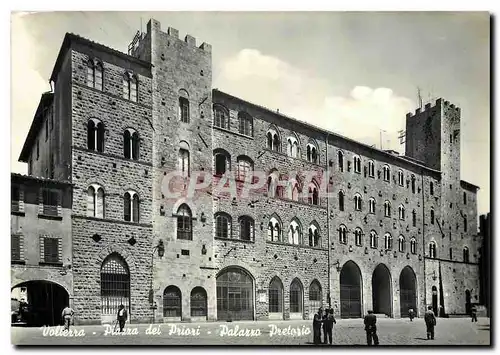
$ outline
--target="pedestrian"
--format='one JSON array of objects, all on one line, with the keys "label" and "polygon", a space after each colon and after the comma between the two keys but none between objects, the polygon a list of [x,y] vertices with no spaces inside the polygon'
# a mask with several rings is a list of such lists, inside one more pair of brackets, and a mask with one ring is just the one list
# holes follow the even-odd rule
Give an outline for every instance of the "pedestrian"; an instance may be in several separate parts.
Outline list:
[{"label": "pedestrian", "polygon": [[313,322],[313,341],[315,345],[317,345],[321,343],[321,334],[322,314],[323,312],[321,307],[319,307],[318,312],[314,315]]},{"label": "pedestrian", "polygon": [[327,339],[328,337],[328,342],[331,346],[332,345],[333,337],[333,324],[336,324],[336,319],[335,319],[333,310],[331,307],[326,311],[327,315],[327,316],[325,320],[326,327],[324,329],[325,334],[324,335],[325,339],[324,343],[326,344],[327,343]]},{"label": "pedestrian", "polygon": [[122,303],[119,307],[119,309],[117,315],[117,320],[119,324],[120,332],[123,332],[123,329],[128,316],[127,311]]},{"label": "pedestrian", "polygon": [[437,322],[436,323],[436,318],[434,313],[432,310],[432,306],[428,306],[428,310],[425,313],[424,318],[426,325],[427,337],[428,341],[429,339],[434,340],[434,328]]},{"label": "pedestrian", "polygon": [[372,339],[374,344],[375,345],[379,345],[379,341],[377,333],[376,324],[376,316],[374,315],[372,310],[369,310],[367,315],[364,318],[364,322],[367,339],[367,345],[371,346],[372,344]]},{"label": "pedestrian", "polygon": [[322,318],[322,322],[323,340],[323,344],[327,344],[327,319],[329,314],[329,310],[330,309],[326,308],[323,314]]},{"label": "pedestrian", "polygon": [[74,310],[68,305],[63,309],[62,313],[62,317],[64,325],[64,329],[69,331],[73,316],[74,314]]},{"label": "pedestrian", "polygon": [[472,322],[477,322],[477,309],[476,305],[473,305],[471,309],[471,314]]},{"label": "pedestrian", "polygon": [[409,315],[410,321],[412,321],[414,317],[414,311],[411,307],[409,310]]}]

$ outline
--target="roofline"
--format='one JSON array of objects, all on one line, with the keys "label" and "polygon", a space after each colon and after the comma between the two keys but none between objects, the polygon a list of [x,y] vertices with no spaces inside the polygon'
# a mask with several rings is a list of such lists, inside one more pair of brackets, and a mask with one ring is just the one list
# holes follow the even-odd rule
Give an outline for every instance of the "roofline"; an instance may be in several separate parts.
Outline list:
[{"label": "roofline", "polygon": [[152,66],[152,63],[142,60],[138,58],[99,43],[90,40],[75,34],[67,32],[64,37],[63,42],[60,49],[52,72],[49,81],[56,81],[57,75],[64,59],[65,52],[70,48],[72,42],[77,42],[99,50],[104,51],[130,61],[134,62],[138,64],[146,67],[151,70]]},{"label": "roofline", "polygon": [[245,100],[222,91],[218,89],[214,89],[212,90],[245,103],[253,106],[257,108],[262,109],[276,116],[292,121],[301,125],[307,128],[312,129],[318,132],[326,135],[327,137],[332,136],[341,140],[361,146],[366,149],[370,150],[377,154],[381,154],[386,156],[403,162],[411,165],[428,171],[435,174],[441,174],[441,171],[433,169],[422,164],[420,164],[410,160],[408,160],[412,158],[406,159],[405,160],[404,156],[396,156],[383,150],[376,148],[339,134],[320,127],[297,119],[283,114],[278,112],[272,111],[265,107]]},{"label": "roofline", "polygon": [[42,112],[42,108],[46,106],[46,101],[53,99],[53,92],[46,92],[41,95],[39,103],[26,138],[18,160],[18,161],[23,162],[28,162],[31,147],[36,138],[41,127],[43,122]]},{"label": "roofline", "polygon": [[30,175],[26,175],[18,173],[12,173],[11,171],[11,180],[14,178],[20,179],[33,180],[31,181],[45,182],[64,185],[69,185],[73,186],[74,185],[72,182],[63,180],[59,180],[41,177],[34,176]]},{"label": "roofline", "polygon": [[464,185],[462,186],[468,189],[475,189],[476,191],[480,189],[480,187],[464,180],[460,180],[461,185]]}]

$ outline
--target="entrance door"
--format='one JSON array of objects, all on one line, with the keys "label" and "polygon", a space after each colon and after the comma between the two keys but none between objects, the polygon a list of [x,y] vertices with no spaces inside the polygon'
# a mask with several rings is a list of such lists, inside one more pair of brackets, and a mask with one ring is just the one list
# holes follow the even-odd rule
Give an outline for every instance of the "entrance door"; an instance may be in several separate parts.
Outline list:
[{"label": "entrance door", "polygon": [[340,294],[341,314],[341,318],[360,318],[362,313],[361,306],[361,274],[357,265],[351,261],[347,261],[342,268],[340,276]]},{"label": "entrance door", "polygon": [[400,307],[401,317],[409,317],[409,309],[413,309],[417,313],[416,298],[417,300],[416,287],[416,278],[412,268],[407,265],[402,271],[400,275]]},{"label": "entrance door", "polygon": [[242,269],[238,268],[231,268],[222,272],[217,278],[217,316],[218,320],[253,320],[253,282],[249,274]]},{"label": "entrance door", "polygon": [[470,290],[467,289],[465,292],[466,303],[465,306],[466,310],[466,314],[470,315],[471,313],[471,294]]},{"label": "entrance door", "polygon": [[372,276],[372,290],[373,310],[375,314],[384,314],[390,317],[392,316],[392,297],[391,276],[388,268],[383,264],[379,264],[375,269]]},{"label": "entrance door", "polygon": [[433,311],[436,316],[438,316],[438,295],[436,286],[433,286],[432,289],[432,305]]}]

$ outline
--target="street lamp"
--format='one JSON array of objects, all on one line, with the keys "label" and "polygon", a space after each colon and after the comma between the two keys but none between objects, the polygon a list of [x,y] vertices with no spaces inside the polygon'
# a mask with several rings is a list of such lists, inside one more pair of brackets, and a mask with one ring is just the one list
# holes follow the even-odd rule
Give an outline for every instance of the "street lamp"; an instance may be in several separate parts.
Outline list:
[{"label": "street lamp", "polygon": [[154,323],[155,319],[155,311],[157,307],[154,301],[153,279],[153,263],[154,255],[157,250],[158,254],[158,255],[161,259],[164,255],[165,251],[164,242],[160,239],[155,247],[152,252],[151,257],[151,278],[149,296],[149,301],[151,305],[150,307],[152,311],[152,324]]}]

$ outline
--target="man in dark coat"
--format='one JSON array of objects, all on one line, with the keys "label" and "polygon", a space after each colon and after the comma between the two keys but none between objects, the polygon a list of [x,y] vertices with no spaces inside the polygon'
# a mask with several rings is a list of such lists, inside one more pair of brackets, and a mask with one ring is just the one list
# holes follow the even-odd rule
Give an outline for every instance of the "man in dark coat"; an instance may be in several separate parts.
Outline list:
[{"label": "man in dark coat", "polygon": [[336,324],[336,321],[334,317],[333,310],[331,307],[325,311],[325,315],[323,318],[323,324],[324,340],[324,344],[327,344],[327,340],[330,345],[331,345],[333,336],[332,334],[333,330],[333,324]]},{"label": "man in dark coat", "polygon": [[379,341],[377,333],[376,322],[376,316],[374,315],[372,310],[369,310],[367,315],[364,317],[364,321],[365,329],[367,337],[367,343],[368,345],[372,345],[372,339],[374,343],[374,345],[379,345]]},{"label": "man in dark coat", "polygon": [[425,312],[424,319],[426,324],[427,332],[427,339],[435,340],[434,339],[434,328],[437,322],[436,323],[436,318],[433,311],[432,310],[432,306],[428,306],[428,310]]},{"label": "man in dark coat", "polygon": [[412,321],[414,317],[414,311],[411,307],[411,309],[409,309],[409,315],[410,321]]},{"label": "man in dark coat", "polygon": [[471,314],[472,322],[477,322],[477,309],[476,305],[473,305],[471,309]]},{"label": "man in dark coat", "polygon": [[323,321],[322,318],[322,308],[320,307],[317,312],[314,316],[313,321],[313,338],[314,344],[318,345],[319,344],[321,343],[321,326]]},{"label": "man in dark coat", "polygon": [[120,332],[123,332],[123,329],[128,316],[127,311],[122,303],[119,307],[119,309],[117,315],[117,320],[119,324]]}]

